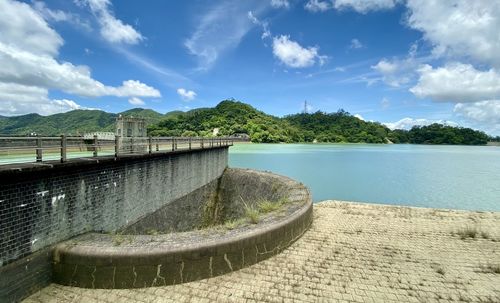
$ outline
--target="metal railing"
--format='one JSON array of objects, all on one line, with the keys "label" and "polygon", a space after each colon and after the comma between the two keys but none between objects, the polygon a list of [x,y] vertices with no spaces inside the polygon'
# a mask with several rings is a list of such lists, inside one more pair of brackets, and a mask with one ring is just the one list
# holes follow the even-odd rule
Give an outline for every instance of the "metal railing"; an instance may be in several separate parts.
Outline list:
[{"label": "metal railing", "polygon": [[58,160],[62,163],[73,158],[83,158],[114,155],[116,157],[129,154],[148,154],[162,152],[172,152],[180,150],[187,150],[204,149],[222,146],[233,146],[233,138],[217,137],[212,138],[194,137],[122,137],[116,136],[114,140],[106,139],[100,139],[96,136],[92,139],[85,139],[82,137],[73,137],[63,135],[59,137],[0,137],[0,165],[4,164],[34,162],[41,162],[51,160]]}]

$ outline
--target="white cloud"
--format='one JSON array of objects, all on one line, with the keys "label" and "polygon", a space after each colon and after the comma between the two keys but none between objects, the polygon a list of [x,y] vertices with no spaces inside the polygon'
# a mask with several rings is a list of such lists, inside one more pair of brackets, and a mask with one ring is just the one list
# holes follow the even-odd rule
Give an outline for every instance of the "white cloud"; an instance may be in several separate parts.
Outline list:
[{"label": "white cloud", "polygon": [[45,2],[39,1],[33,1],[33,8],[46,20],[50,22],[67,22],[89,31],[92,29],[89,23],[81,18],[76,14],[70,12],[66,12],[61,10],[52,10],[46,6]]},{"label": "white cloud", "polygon": [[370,67],[373,69],[381,74],[382,74],[382,80],[390,86],[395,87],[400,87],[410,82],[413,76],[414,70],[416,63],[411,59],[399,60],[395,59],[392,61],[385,59],[380,60],[377,64]]},{"label": "white cloud", "polygon": [[362,115],[358,114],[354,114],[354,117],[358,118],[360,120],[365,121],[364,117]]},{"label": "white cloud", "polygon": [[100,34],[107,42],[114,43],[137,44],[145,39],[140,33],[130,25],[123,22],[115,17],[110,7],[111,5],[110,0],[80,0],[79,3],[87,5],[95,16],[100,26]]},{"label": "white cloud", "polygon": [[177,89],[177,93],[183,100],[187,101],[191,101],[195,99],[197,95],[194,91],[183,89],[185,88],[179,88]]},{"label": "white cloud", "polygon": [[312,12],[323,12],[333,8],[333,6],[330,2],[326,1],[318,0],[310,0],[305,4],[304,8],[309,11]]},{"label": "white cloud", "polygon": [[472,103],[459,103],[455,105],[454,110],[455,113],[469,120],[482,123],[493,124],[500,128],[500,100],[488,100]]},{"label": "white cloud", "polygon": [[145,105],[145,103],[142,99],[135,97],[133,97],[129,99],[128,102],[133,105]]},{"label": "white cloud", "polygon": [[359,13],[365,14],[371,11],[386,10],[394,8],[399,1],[397,0],[335,0],[334,7],[339,10],[348,9],[352,9]]},{"label": "white cloud", "polygon": [[414,126],[424,126],[436,123],[452,126],[458,126],[458,124],[452,121],[427,119],[423,118],[417,119],[407,117],[395,122],[390,122],[382,123],[387,127],[392,130],[397,129],[403,129],[408,130],[412,128]]},{"label": "white cloud", "polygon": [[483,71],[477,70],[471,64],[451,63],[443,67],[435,68],[427,64],[420,67],[418,70],[420,77],[416,86],[412,87],[410,91],[417,96],[421,98],[430,98],[436,101],[469,102],[480,101],[490,99],[495,99],[500,97],[500,73],[494,69]]},{"label": "white cloud", "polygon": [[68,62],[59,63],[56,59],[45,55],[39,55],[24,51],[14,46],[4,44],[0,37],[0,65],[3,67],[0,70],[0,81],[4,82],[8,82],[31,86],[43,87],[49,89],[57,89],[65,92],[82,96],[93,97],[109,95],[118,96],[138,96],[159,97],[161,92],[140,82],[135,80],[128,80],[123,82],[122,86],[118,87],[114,87],[106,86],[100,82],[91,78],[90,69],[86,66],[76,66]]},{"label": "white cloud", "polygon": [[500,26],[500,1],[442,0],[438,1],[416,0],[407,0],[408,11],[407,24],[412,28],[423,32],[424,38],[434,46],[433,53],[440,56],[451,56],[468,57],[484,63],[492,64],[500,68],[500,35],[498,34]]},{"label": "white cloud", "polygon": [[394,62],[391,62],[386,59],[383,59],[376,64],[377,65],[372,66],[372,70],[373,69],[381,73],[382,74],[390,74],[394,73],[399,69],[398,65]]},{"label": "white cloud", "polygon": [[118,87],[108,86],[92,78],[89,67],[85,66],[76,66],[69,62],[58,62],[57,57],[59,48],[63,43],[62,38],[51,28],[37,11],[27,4],[6,0],[0,2],[0,27],[2,31],[0,38],[0,88],[0,109],[3,113],[18,114],[32,112],[47,114],[81,107],[72,100],[51,100],[48,96],[49,90],[53,89],[80,96],[93,97],[110,95],[121,97],[143,96],[154,97],[161,97],[160,92],[156,89],[138,81],[132,80],[123,81],[122,85]]},{"label": "white cloud", "polygon": [[275,8],[289,8],[290,6],[290,4],[288,0],[271,0],[271,6]]},{"label": "white cloud", "polygon": [[46,115],[63,112],[76,109],[85,109],[73,101],[65,99],[59,100],[52,100],[48,98],[48,90],[43,88],[22,85],[10,83],[4,83],[0,82],[0,115],[5,115],[7,116],[24,114],[36,112],[43,115]]},{"label": "white cloud", "polygon": [[215,63],[221,54],[238,46],[241,40],[254,25],[248,16],[249,11],[256,12],[260,11],[265,3],[260,2],[222,1],[210,9],[207,13],[197,20],[198,24],[191,37],[184,41],[184,45],[191,54],[197,57],[199,63],[198,70],[209,70]]},{"label": "white cloud", "polygon": [[352,39],[351,41],[350,48],[353,49],[359,49],[364,47],[364,45],[357,39]]},{"label": "white cloud", "polygon": [[309,47],[305,48],[295,41],[291,40],[289,36],[281,35],[281,36],[273,38],[273,54],[282,62],[286,65],[293,68],[299,68],[310,67],[316,63],[323,64],[327,57],[318,54],[318,47]]},{"label": "white cloud", "polygon": [[59,47],[63,45],[63,40],[57,32],[50,28],[43,18],[27,4],[15,1],[7,0],[2,0],[0,3],[0,27],[1,31],[0,40],[4,45],[16,45],[19,49],[39,55],[53,56],[58,54]]},{"label": "white cloud", "polygon": [[250,11],[248,13],[248,17],[252,22],[252,23],[261,27],[262,28],[262,32],[261,39],[265,39],[266,38],[271,37],[271,32],[270,32],[268,23],[264,21],[260,21],[253,13],[254,12]]}]

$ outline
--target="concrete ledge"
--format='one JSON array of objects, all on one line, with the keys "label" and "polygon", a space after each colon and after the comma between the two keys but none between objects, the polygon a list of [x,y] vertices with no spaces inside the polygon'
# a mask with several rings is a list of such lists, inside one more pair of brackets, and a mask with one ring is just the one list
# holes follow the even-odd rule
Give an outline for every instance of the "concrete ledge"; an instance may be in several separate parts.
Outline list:
[{"label": "concrete ledge", "polygon": [[235,174],[251,176],[254,180],[279,182],[281,187],[286,189],[287,204],[278,212],[264,215],[257,224],[248,224],[231,229],[218,226],[207,229],[159,235],[115,235],[90,233],[59,244],[54,248],[53,259],[54,281],[60,284],[88,288],[135,288],[177,284],[211,277],[241,269],[277,254],[299,238],[308,229],[312,222],[312,202],[310,193],[306,187],[288,178],[272,174],[247,170],[232,170]]}]

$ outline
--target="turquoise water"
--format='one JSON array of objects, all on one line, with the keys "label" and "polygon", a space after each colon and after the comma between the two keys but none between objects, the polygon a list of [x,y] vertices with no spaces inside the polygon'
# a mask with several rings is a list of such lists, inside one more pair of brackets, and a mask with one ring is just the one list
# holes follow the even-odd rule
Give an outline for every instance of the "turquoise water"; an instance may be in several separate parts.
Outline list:
[{"label": "turquoise water", "polygon": [[332,199],[389,204],[455,209],[500,211],[500,147],[486,146],[440,146],[406,145],[338,144],[238,144],[230,148],[229,166],[265,170],[288,176],[304,183],[311,189],[314,201]]}]

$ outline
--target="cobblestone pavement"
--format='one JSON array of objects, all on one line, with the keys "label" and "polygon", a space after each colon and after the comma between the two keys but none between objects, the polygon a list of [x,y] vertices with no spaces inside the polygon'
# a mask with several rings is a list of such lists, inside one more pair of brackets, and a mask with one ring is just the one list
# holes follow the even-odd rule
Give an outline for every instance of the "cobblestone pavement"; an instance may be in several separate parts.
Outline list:
[{"label": "cobblestone pavement", "polygon": [[28,298],[23,302],[266,302],[448,302],[452,301],[471,302],[500,302],[500,213],[469,212],[389,206],[333,201],[327,201],[314,205],[314,222],[310,230],[300,239],[282,253],[258,264],[233,273],[205,280],[172,286],[127,290],[97,290],[68,287],[53,284]]}]

